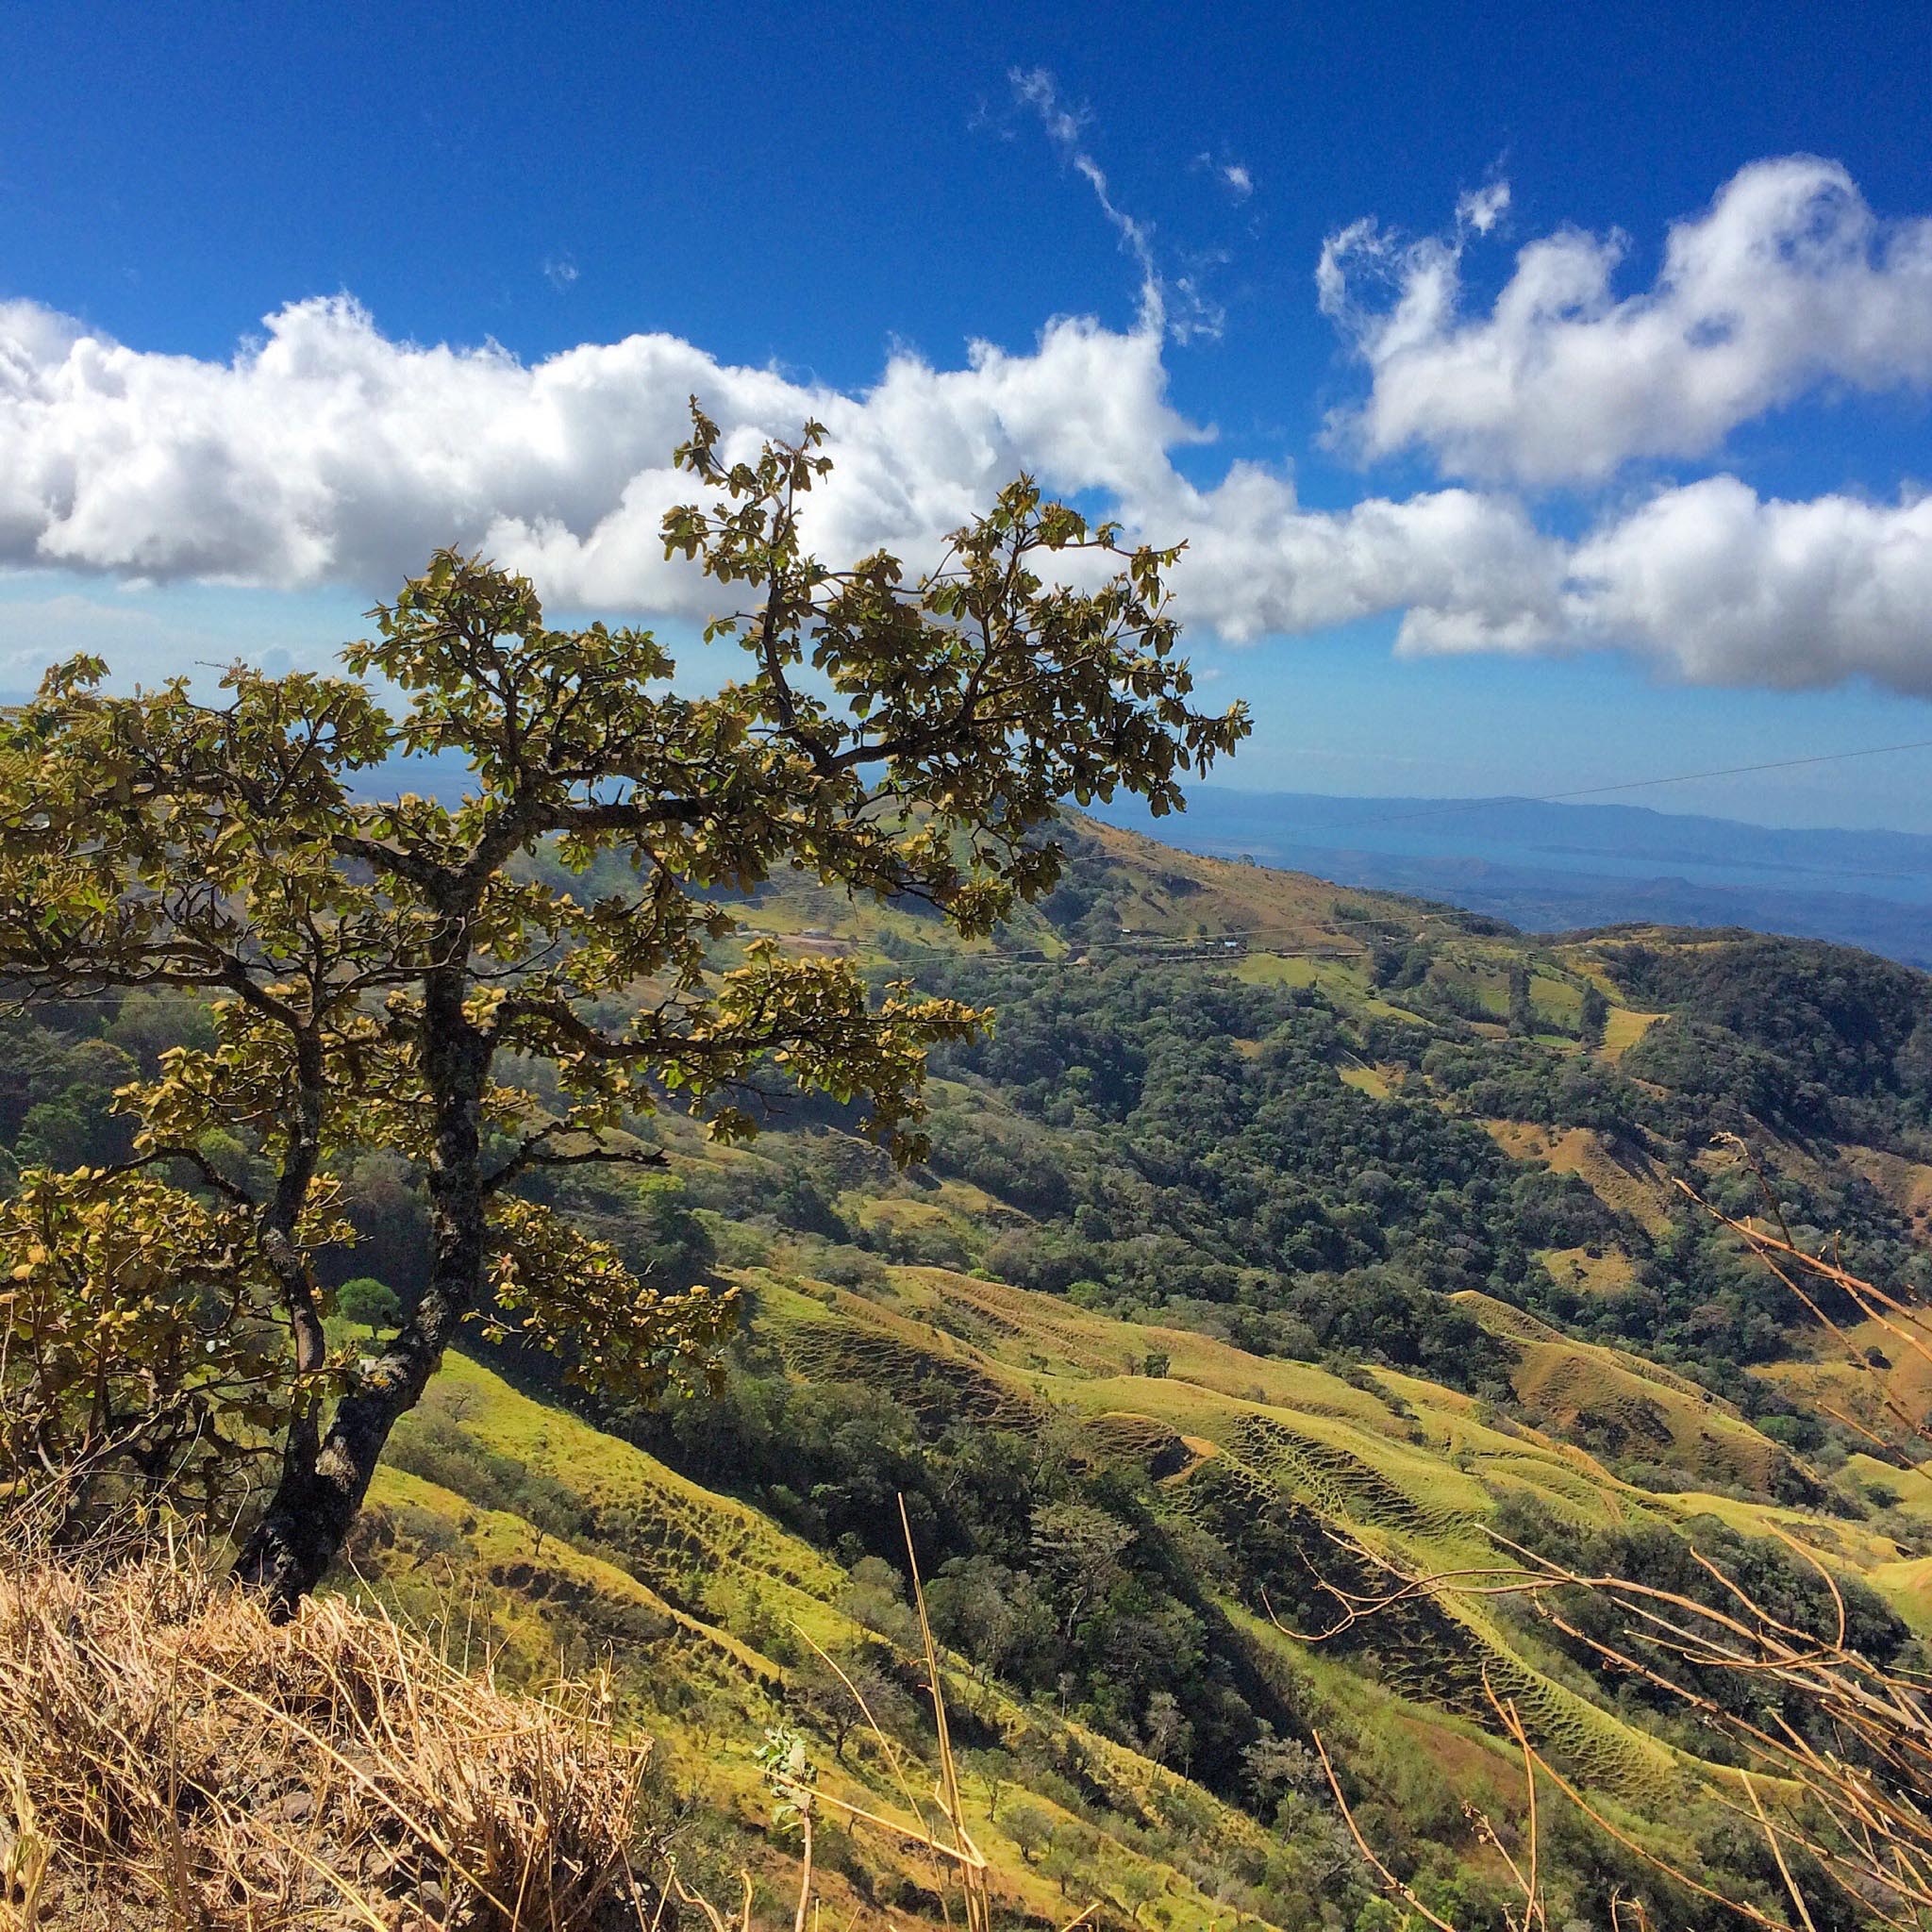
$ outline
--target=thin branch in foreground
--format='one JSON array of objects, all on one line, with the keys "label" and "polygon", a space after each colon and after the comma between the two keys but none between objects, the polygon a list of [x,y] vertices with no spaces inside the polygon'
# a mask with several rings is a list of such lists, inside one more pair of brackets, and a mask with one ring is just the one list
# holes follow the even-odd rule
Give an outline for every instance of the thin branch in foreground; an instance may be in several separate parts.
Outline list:
[{"label": "thin branch in foreground", "polygon": [[1325,1744],[1318,1728],[1309,1733],[1343,1821],[1359,1853],[1376,1874],[1385,1890],[1401,1899],[1440,1932],[1457,1932],[1457,1928],[1426,1907],[1407,1885],[1397,1877],[1370,1845],[1349,1807]]}]

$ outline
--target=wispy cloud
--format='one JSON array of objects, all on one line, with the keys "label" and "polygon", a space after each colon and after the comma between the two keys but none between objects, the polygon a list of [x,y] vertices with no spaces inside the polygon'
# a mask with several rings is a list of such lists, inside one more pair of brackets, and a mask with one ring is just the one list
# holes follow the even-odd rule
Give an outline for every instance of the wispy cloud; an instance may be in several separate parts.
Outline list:
[{"label": "wispy cloud", "polygon": [[1008,74],[1016,99],[1036,109],[1047,136],[1072,158],[1075,157],[1081,135],[1091,120],[1091,111],[1083,108],[1076,109],[1063,100],[1052,73],[1043,68],[1022,69],[1015,66]]},{"label": "wispy cloud", "polygon": [[569,290],[579,279],[579,270],[574,258],[567,251],[548,258],[542,265],[542,273],[555,288],[561,291]]},{"label": "wispy cloud", "polygon": [[1237,206],[1253,196],[1256,185],[1251,170],[1240,161],[1217,158],[1205,150],[1196,157],[1194,167],[1210,175]]},{"label": "wispy cloud", "polygon": [[1158,267],[1151,228],[1117,204],[1104,171],[1082,142],[1091,119],[1090,110],[1067,104],[1048,69],[1010,69],[1008,77],[1016,101],[1037,112],[1045,134],[1066,162],[1088,182],[1104,215],[1140,272],[1140,326],[1184,342],[1196,338],[1219,339],[1224,327],[1224,313],[1191,277],[1166,279]]},{"label": "wispy cloud", "polygon": [[1155,263],[1149,230],[1115,204],[1105,173],[1081,143],[1081,137],[1091,117],[1087,109],[1071,108],[1060,94],[1053,75],[1043,68],[1011,69],[1008,76],[1016,100],[1034,110],[1050,142],[1091,187],[1104,215],[1141,273],[1141,318],[1143,325],[1158,331],[1165,325],[1164,292]]}]

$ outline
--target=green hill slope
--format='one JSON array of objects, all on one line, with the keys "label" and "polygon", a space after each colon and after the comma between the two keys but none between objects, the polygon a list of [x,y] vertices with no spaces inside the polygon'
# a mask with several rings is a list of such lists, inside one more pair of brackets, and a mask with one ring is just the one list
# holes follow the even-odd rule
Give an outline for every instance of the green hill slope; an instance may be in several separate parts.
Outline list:
[{"label": "green hill slope", "polygon": [[[901,1498],[926,1581],[974,1824],[1016,1916],[1061,1924],[1082,1907],[1144,1927],[1381,1925],[1313,1748],[1319,1731],[1364,1829],[1432,1907],[1470,1927],[1498,1924],[1524,1804],[1520,1760],[1491,1736],[1499,1698],[1618,1828],[1773,1903],[1777,1876],[1735,1822],[1708,1736],[1518,1603],[1472,1595],[1351,1615],[1389,1576],[1484,1566],[1506,1538],[1591,1567],[1690,1575],[1692,1545],[1823,1619],[1829,1593],[1793,1544],[1830,1568],[1872,1646],[1902,1657],[1932,1624],[1932,1474],[1872,1457],[1887,1427],[1873,1372],[1905,1403],[1932,1404],[1924,1375],[1817,1328],[1683,1190],[1745,1212],[1769,1184],[1801,1239],[1837,1238],[1852,1265],[1910,1293],[1930,1286],[1919,1245],[1932,1204],[1932,981],[1858,954],[1754,936],[1629,929],[1534,940],[1475,916],[1179,852],[1077,820],[1060,889],[991,943],[961,948],[919,915],[781,883],[746,908],[754,927],[994,1008],[991,1037],[934,1058],[932,1163],[897,1174],[836,1108],[780,1092],[755,1144],[715,1147],[670,1109],[653,1121],[666,1172],[549,1178],[548,1198],[659,1279],[735,1281],[746,1313],[720,1395],[637,1414],[565,1407],[551,1364],[497,1353],[456,1360],[401,1428],[338,1588],[378,1590],[464,1654],[536,1688],[555,1667],[608,1668],[629,1718],[652,1732],[689,1870],[725,1896],[742,1861],[776,1913],[789,1878],[757,1754],[774,1729],[804,1736],[828,1790],[902,1822],[924,1802],[935,1762],[909,1598]],[[97,1125],[105,1094],[195,1021],[192,1009],[141,997],[12,1028],[0,1072],[0,1141],[25,1155]],[[888,1830],[826,1828],[827,1904],[863,1924],[945,1923],[932,1863]],[[1659,1924],[1723,1922],[1657,1885],[1611,1835],[1569,1814],[1544,1824],[1555,1910],[1606,1924],[1612,1896],[1648,1891]],[[409,1295],[421,1266],[422,1208],[406,1169],[382,1158],[344,1174],[356,1268]],[[897,1774],[850,1687],[906,1758]]]}]

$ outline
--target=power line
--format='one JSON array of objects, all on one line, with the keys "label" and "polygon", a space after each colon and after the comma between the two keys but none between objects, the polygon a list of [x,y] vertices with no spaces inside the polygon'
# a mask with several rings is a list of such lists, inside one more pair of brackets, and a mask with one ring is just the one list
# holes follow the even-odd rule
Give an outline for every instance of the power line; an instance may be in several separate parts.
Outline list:
[{"label": "power line", "polygon": [[1528,796],[1507,795],[1441,803],[1410,811],[1380,814],[1365,818],[1293,827],[1310,834],[1342,831],[1428,817],[1488,809],[1506,805],[1559,803],[1668,785],[1797,768],[1918,750],[1932,749],[1932,739],[1882,746],[1788,758],[1713,770],[1635,780]]},{"label": "power line", "polygon": [[[1526,796],[1507,795],[1440,803],[1415,810],[1286,829],[1324,834],[1523,804],[1552,804],[1670,785],[1799,768],[1932,748],[1931,739],[1649,778]],[[1121,949],[1148,957],[1193,959],[1211,957],[1224,939],[1251,940],[1276,930],[1299,934],[1300,928],[1261,925],[1208,935],[1124,934],[1119,938],[1090,941],[1078,950],[1085,954]],[[1059,965],[1078,957],[1071,945],[1063,958],[1027,958],[1022,956],[1036,949],[993,947],[980,957],[1001,958],[1008,963]],[[1316,959],[1355,958],[1359,954],[1344,950],[1314,949],[1268,953],[1270,958]],[[59,1001],[59,1005],[84,1006],[119,1004],[115,995],[75,995]],[[1407,930],[1395,921],[1361,920],[1356,924],[1382,925],[1385,930]],[[822,937],[815,933],[780,931],[771,936],[781,938]],[[851,945],[854,941],[825,934],[835,944]],[[1429,913],[1423,924],[1441,915]]]}]

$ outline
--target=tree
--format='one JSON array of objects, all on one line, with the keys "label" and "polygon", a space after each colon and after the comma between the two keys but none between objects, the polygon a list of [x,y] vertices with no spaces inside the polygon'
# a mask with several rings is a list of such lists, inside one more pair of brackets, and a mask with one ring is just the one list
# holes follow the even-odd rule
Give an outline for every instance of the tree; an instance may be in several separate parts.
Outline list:
[{"label": "tree", "polygon": [[[976,1030],[979,1009],[869,984],[848,960],[787,957],[767,940],[738,946],[728,900],[790,869],[850,893],[919,900],[963,933],[980,934],[1057,879],[1056,803],[1135,791],[1162,814],[1180,801],[1180,782],[1245,734],[1245,711],[1198,712],[1161,575],[1175,553],[1127,545],[1020,479],[919,575],[883,552],[835,570],[804,549],[800,504],[828,468],[820,429],[727,464],[716,427],[693,409],[694,436],[676,457],[712,499],[666,515],[664,541],[750,604],[706,631],[744,650],[747,675],[708,698],[677,693],[670,656],[643,630],[551,630],[529,581],[447,551],[375,615],[379,636],[344,652],[349,679],[230,671],[220,705],[200,705],[181,680],[127,699],[103,694],[97,659],[60,666],[0,732],[0,973],[42,997],[132,986],[212,991],[216,1044],[179,1049],[123,1100],[140,1124],[133,1165],[171,1170],[189,1199],[211,1196],[248,1232],[302,1391],[284,1433],[281,1475],[239,1563],[284,1611],[317,1582],[341,1545],[395,1422],[415,1404],[466,1319],[563,1355],[574,1378],[636,1399],[696,1373],[731,1318],[728,1296],[653,1293],[599,1243],[518,1191],[534,1170],[593,1161],[662,1162],[637,1129],[658,1106],[680,1105],[723,1141],[748,1137],[775,1090],[817,1091],[858,1108],[863,1127],[902,1161],[924,1156],[919,1105],[925,1048]],[[333,1169],[375,1147],[400,1150],[425,1177],[431,1249],[425,1290],[382,1350],[329,1385],[312,1255],[343,1232],[327,1211]],[[461,802],[367,795],[396,754],[469,768]],[[237,1180],[201,1152],[217,1130],[253,1145],[259,1174]],[[375,673],[403,697],[394,719],[359,679]]]},{"label": "tree", "polygon": [[336,1307],[340,1315],[367,1328],[372,1336],[380,1328],[392,1326],[400,1321],[403,1310],[399,1298],[386,1283],[375,1277],[364,1275],[351,1278],[336,1293]]},{"label": "tree", "polygon": [[866,1640],[842,1647],[835,1657],[812,1649],[789,1674],[787,1695],[814,1724],[832,1738],[836,1760],[843,1763],[845,1748],[854,1731],[882,1732],[888,1740],[904,1740],[917,1733],[921,1721],[920,1707],[899,1683],[895,1673],[892,1648]]},{"label": "tree", "polygon": [[917,1622],[905,1601],[903,1580],[891,1565],[877,1557],[864,1556],[854,1564],[839,1599],[839,1607],[859,1626],[903,1646],[911,1647],[919,1641]]},{"label": "tree", "polygon": [[1157,1689],[1148,1699],[1144,1730],[1146,1754],[1162,1764],[1185,1763],[1192,1743],[1191,1728],[1182,1712],[1178,1701],[1170,1690]]},{"label": "tree", "polygon": [[1054,1879],[1062,1897],[1067,1895],[1071,1882],[1081,1875],[1084,1866],[1077,1851],[1070,1845],[1056,1843],[1049,1847],[1041,1860],[1041,1869],[1043,1874]]},{"label": "tree", "polygon": [[1052,1847],[1057,1823],[1054,1815],[1043,1807],[1031,1799],[1022,1798],[1008,1806],[999,1819],[1027,1864],[1037,1863],[1042,1852]]},{"label": "tree", "polygon": [[1161,1894],[1165,1885],[1158,1873],[1149,1865],[1130,1863],[1120,1866],[1111,1876],[1110,1890],[1114,1901],[1126,1910],[1133,1924],[1141,1924],[1141,1914],[1147,1905]]},{"label": "tree", "polygon": [[1020,1579],[1008,1569],[982,1552],[947,1560],[926,1592],[932,1620],[941,1638],[972,1657],[981,1676],[1000,1674],[1024,1628],[1024,1607],[1014,1601]]},{"label": "tree", "polygon": [[1600,987],[1592,982],[1586,986],[1582,994],[1579,1014],[1579,1037],[1587,1046],[1601,1046],[1604,1042],[1609,1011],[1609,1005],[1607,997]]},{"label": "tree", "polygon": [[1507,973],[1507,1024],[1510,1034],[1524,1037],[1532,1036],[1538,1029],[1537,1017],[1533,1003],[1530,970],[1523,961],[1510,962]]},{"label": "tree", "polygon": [[219,1203],[204,1205],[144,1174],[128,1175],[105,1198],[87,1171],[72,1177],[31,1169],[0,1207],[0,1344],[8,1372],[0,1411],[0,1483],[23,1521],[12,1526],[59,1542],[84,1537],[159,1496],[188,1499],[217,1519],[238,1504],[264,1439],[288,1424],[293,1393],[282,1332],[268,1318],[265,1274],[250,1224]]},{"label": "tree", "polygon": [[961,1763],[980,1784],[990,1817],[998,1817],[1002,1797],[1016,1770],[1012,1758],[1001,1746],[964,1754]]},{"label": "tree", "polygon": [[1031,1548],[1037,1563],[1065,1605],[1061,1634],[1070,1640],[1083,1610],[1105,1597],[1124,1573],[1124,1559],[1136,1536],[1132,1528],[1107,1511],[1083,1502],[1066,1501],[1042,1505],[1033,1512]]},{"label": "tree", "polygon": [[1241,1754],[1244,1779],[1262,1812],[1272,1811],[1283,1794],[1315,1790],[1321,1779],[1318,1759],[1300,1740],[1279,1737],[1272,1724],[1262,1722],[1256,1736]]}]

